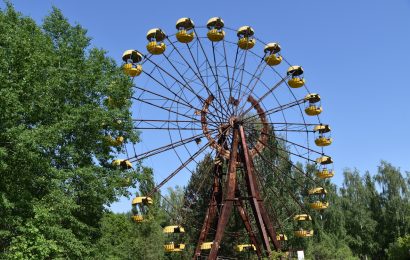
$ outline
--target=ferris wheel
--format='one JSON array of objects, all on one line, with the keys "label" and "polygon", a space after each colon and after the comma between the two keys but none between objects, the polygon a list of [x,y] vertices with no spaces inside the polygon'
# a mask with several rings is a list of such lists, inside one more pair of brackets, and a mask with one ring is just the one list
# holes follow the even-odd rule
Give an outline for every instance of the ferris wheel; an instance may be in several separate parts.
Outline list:
[{"label": "ferris wheel", "polygon": [[[207,175],[202,176],[211,180],[212,187],[203,187],[211,191],[208,206],[203,209],[206,217],[198,221],[199,236],[195,246],[194,257],[206,256],[210,259],[216,259],[224,237],[229,218],[233,211],[237,211],[244,225],[248,238],[246,243],[239,243],[235,250],[239,252],[253,252],[260,257],[270,255],[273,250],[280,250],[288,235],[281,233],[280,223],[284,221],[295,222],[294,237],[305,238],[313,236],[314,231],[308,226],[313,217],[308,213],[312,210],[324,210],[329,206],[323,180],[333,177],[332,158],[324,153],[323,148],[332,143],[330,126],[320,121],[319,115],[322,111],[320,95],[309,91],[304,76],[304,69],[298,65],[291,64],[286,60],[278,43],[266,43],[256,37],[254,29],[249,26],[243,26],[236,30],[226,27],[221,17],[210,18],[205,26],[196,26],[191,18],[181,18],[176,23],[176,31],[170,34],[159,28],[150,29],[146,36],[148,42],[145,50],[126,50],[122,56],[124,72],[133,79],[134,91],[132,99],[133,105],[134,127],[143,133],[152,134],[143,138],[143,143],[156,146],[141,150],[126,146],[128,158],[115,160],[114,164],[127,170],[143,160],[160,157],[160,164],[175,165],[150,193],[137,196],[133,201],[133,220],[138,223],[146,221],[146,213],[154,202],[152,195],[160,191],[171,179],[182,172],[193,172],[200,161],[207,155],[212,159]],[[286,212],[287,219],[272,218],[271,213],[285,210],[281,208],[270,210],[265,197],[267,187],[257,165],[263,162],[276,173],[280,170],[277,164],[268,156],[274,152],[294,173],[280,172],[272,177],[280,181],[297,177],[294,184],[303,183],[309,201],[302,201],[294,196],[292,188],[285,189],[285,195],[277,193],[278,202],[284,196],[289,196],[298,206],[296,210]],[[181,213],[169,226],[164,227],[164,233],[173,238],[164,247],[166,252],[181,252],[187,247],[180,238],[188,227],[184,226],[184,217]],[[306,174],[303,165],[315,165],[315,174]],[[123,146],[124,137],[119,136],[112,142]]]}]

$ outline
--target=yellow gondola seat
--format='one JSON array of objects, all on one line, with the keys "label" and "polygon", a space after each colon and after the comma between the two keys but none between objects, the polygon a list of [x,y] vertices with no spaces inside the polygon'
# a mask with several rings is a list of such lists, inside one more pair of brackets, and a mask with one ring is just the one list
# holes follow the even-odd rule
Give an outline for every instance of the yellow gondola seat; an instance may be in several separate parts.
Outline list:
[{"label": "yellow gondola seat", "polygon": [[185,30],[181,30],[177,32],[176,37],[179,42],[183,43],[187,43],[191,42],[194,38],[195,36],[194,32],[189,33]]},{"label": "yellow gondola seat", "polygon": [[308,190],[308,195],[314,195],[327,194],[326,188],[325,190],[323,187],[318,187]]},{"label": "yellow gondola seat", "polygon": [[246,50],[253,48],[256,42],[255,38],[253,38],[254,32],[254,30],[249,26],[243,26],[239,28],[237,32],[237,36],[239,37],[238,44],[239,48]]},{"label": "yellow gondola seat", "polygon": [[154,55],[158,55],[164,53],[166,49],[166,46],[164,42],[162,42],[166,37],[165,33],[160,29],[159,28],[156,28],[149,30],[147,34],[147,38],[149,42],[147,45],[147,51]]},{"label": "yellow gondola seat", "polygon": [[212,248],[213,242],[205,242],[201,244],[201,250],[210,250]]},{"label": "yellow gondola seat", "polygon": [[322,210],[328,208],[329,204],[329,202],[316,201],[314,202],[313,202],[309,204],[310,208],[317,210]]},{"label": "yellow gondola seat", "polygon": [[132,164],[129,160],[117,159],[115,160],[114,160],[112,164],[115,166],[119,166],[124,169],[130,169],[132,168]]},{"label": "yellow gondola seat", "polygon": [[165,252],[180,252],[184,250],[185,248],[185,244],[181,243],[181,244],[168,243],[164,245]]},{"label": "yellow gondola seat", "polygon": [[143,222],[144,219],[142,215],[133,215],[131,218],[134,222],[139,223]]},{"label": "yellow gondola seat", "polygon": [[317,157],[316,162],[322,165],[330,164],[334,162],[333,161],[331,157],[327,156],[323,156],[318,158]]},{"label": "yellow gondola seat", "polygon": [[311,221],[312,219],[310,215],[306,214],[297,214],[299,215],[295,215],[294,218],[295,221]]},{"label": "yellow gondola seat", "polygon": [[310,105],[305,109],[305,113],[310,116],[314,116],[318,115],[323,111],[322,107],[319,107],[314,105]]},{"label": "yellow gondola seat", "polygon": [[237,245],[235,249],[238,252],[243,252],[256,251],[256,248],[254,244],[240,244],[242,245]]},{"label": "yellow gondola seat", "polygon": [[254,38],[244,37],[245,38],[241,38],[238,40],[238,44],[239,48],[243,49],[244,50],[248,50],[254,47],[254,46],[256,42]]},{"label": "yellow gondola seat", "polygon": [[298,230],[295,230],[294,233],[295,236],[301,238],[312,237],[314,233],[314,231],[312,230],[307,230],[302,229]]},{"label": "yellow gondola seat", "polygon": [[303,86],[304,86],[305,82],[305,79],[301,78],[300,78],[294,77],[296,78],[292,78],[288,80],[288,85],[292,88],[299,88]]},{"label": "yellow gondola seat", "polygon": [[264,47],[264,51],[267,55],[264,59],[268,66],[275,66],[281,63],[281,62],[283,58],[279,55],[276,53],[280,52],[281,48],[279,44],[275,43],[269,43]]},{"label": "yellow gondola seat", "polygon": [[217,42],[223,40],[225,36],[225,32],[222,30],[212,29],[208,31],[207,36],[210,41]]},{"label": "yellow gondola seat", "polygon": [[139,64],[135,65],[134,65],[130,63],[127,63],[123,65],[123,70],[125,74],[131,77],[139,76],[142,72],[142,65]]},{"label": "yellow gondola seat", "polygon": [[168,226],[164,227],[163,232],[163,233],[167,234],[176,233],[185,233],[185,229],[181,226],[177,225],[170,225],[172,226]]},{"label": "yellow gondola seat", "polygon": [[165,52],[166,48],[166,47],[165,43],[157,43],[156,41],[152,41],[147,44],[147,48],[148,52],[149,52],[154,55],[159,55]]},{"label": "yellow gondola seat", "polygon": [[333,170],[329,171],[329,170],[325,168],[326,169],[319,170],[321,171],[316,172],[317,177],[321,179],[333,178],[332,177],[334,176],[334,172]]},{"label": "yellow gondola seat", "polygon": [[321,147],[328,146],[332,143],[332,138],[327,138],[322,136],[320,137],[319,137],[315,139],[315,143],[316,145]]}]

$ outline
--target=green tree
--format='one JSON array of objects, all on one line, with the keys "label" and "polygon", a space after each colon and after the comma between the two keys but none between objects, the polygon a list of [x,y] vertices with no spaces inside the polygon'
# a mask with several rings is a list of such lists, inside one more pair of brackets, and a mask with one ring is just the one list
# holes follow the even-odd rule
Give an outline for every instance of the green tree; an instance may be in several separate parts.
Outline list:
[{"label": "green tree", "polygon": [[402,260],[409,259],[410,255],[410,235],[407,235],[403,237],[399,237],[394,243],[390,244],[389,248],[388,249],[388,258],[393,260]]},{"label": "green tree", "polygon": [[[129,109],[132,83],[121,72],[113,60],[106,57],[104,51],[96,48],[90,48],[90,40],[86,35],[86,30],[79,25],[71,26],[58,9],[53,9],[40,28],[33,20],[18,13],[9,3],[5,10],[0,10],[0,83],[0,194],[0,258],[11,259],[80,258],[93,255],[92,246],[101,235],[100,222],[108,205],[120,195],[127,195],[126,188],[119,185],[125,178],[137,176],[135,171],[124,172],[111,167],[111,160],[121,152],[121,147],[114,147],[107,142],[108,137],[124,136],[126,141],[137,142],[137,134],[133,132]],[[109,96],[114,100],[126,100],[119,105],[110,106],[106,101]]]}]

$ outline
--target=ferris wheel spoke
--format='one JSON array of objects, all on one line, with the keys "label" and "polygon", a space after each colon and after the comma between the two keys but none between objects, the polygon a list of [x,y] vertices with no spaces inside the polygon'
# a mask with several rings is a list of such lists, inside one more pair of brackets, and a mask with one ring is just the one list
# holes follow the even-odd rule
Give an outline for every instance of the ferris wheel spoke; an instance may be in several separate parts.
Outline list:
[{"label": "ferris wheel spoke", "polygon": [[[157,154],[162,153],[169,150],[174,149],[178,147],[194,141],[198,138],[202,138],[206,135],[203,133],[196,135],[171,143],[151,150],[134,156],[127,159],[133,162],[134,162],[142,160]],[[209,132],[213,132],[217,130],[209,130]]]},{"label": "ferris wheel spoke", "polygon": [[221,86],[219,82],[218,70],[218,66],[216,61],[215,48],[214,42],[212,42],[212,50],[214,63],[215,67],[215,71],[217,82],[218,91],[219,95],[219,99],[221,99],[221,95],[224,100],[224,102],[228,110],[229,115],[230,115],[234,112],[231,109],[221,88]]},{"label": "ferris wheel spoke", "polygon": [[152,106],[171,113],[182,116],[186,118],[192,119],[193,120],[197,120],[193,117],[179,112],[177,112],[169,108],[158,105],[147,101],[145,99],[132,97],[132,99],[133,99]]},{"label": "ferris wheel spoke", "polygon": [[163,128],[167,126],[178,127],[180,126],[184,128],[191,127],[193,127],[192,128],[201,126],[200,121],[184,120],[164,120],[156,119],[158,120],[148,119],[133,119],[133,123],[134,121],[135,123],[134,127],[137,128],[144,127]]},{"label": "ferris wheel spoke", "polygon": [[[298,153],[293,152],[283,148],[277,147],[278,146],[273,147],[266,143],[260,140],[261,144],[268,148],[272,151],[274,151],[274,149],[276,149],[289,153],[291,155],[293,155],[306,160],[311,162],[316,163],[316,161],[302,155]],[[308,149],[307,147],[306,149]],[[276,136],[275,137],[276,139]]]},{"label": "ferris wheel spoke", "polygon": [[[193,54],[190,46],[187,43],[187,47],[191,57],[194,64],[197,69],[197,71],[199,75],[199,77],[203,83],[207,90],[209,95],[213,95],[213,94],[209,89],[207,86],[207,85],[203,79],[200,68],[199,69],[198,63]],[[224,110],[225,114],[225,117],[223,117],[223,113],[221,111],[221,118],[225,119],[226,120],[228,118],[225,118],[228,113],[228,112],[224,107],[221,102],[221,100],[217,99],[216,100],[221,109]],[[209,67],[205,65],[206,69],[207,68]],[[207,61],[207,57],[206,56],[206,60],[205,63]]]},{"label": "ferris wheel spoke", "polygon": [[[212,42],[212,52],[214,60],[216,73],[213,71],[211,63],[209,61],[208,56],[207,56],[201,41],[200,37],[197,37],[197,42],[198,42],[207,63],[211,71],[211,72],[215,79],[216,84],[218,88],[220,94],[222,94],[222,96],[225,102],[226,108],[227,106],[228,111],[225,110],[225,111],[229,116],[231,111],[230,111],[227,100],[226,99],[221,90],[221,88],[219,85],[218,76],[218,72],[216,66],[215,51],[214,42]],[[198,35],[195,29],[194,27],[194,32],[197,36]],[[219,99],[220,101],[220,98]]]},{"label": "ferris wheel spoke", "polygon": [[[275,108],[270,109],[266,111],[265,110],[265,115],[269,115],[274,113],[281,112],[287,109],[297,106],[306,102],[306,100],[304,99],[300,99],[280,106]],[[259,116],[260,115],[252,115],[248,117],[245,117],[245,122],[252,120]],[[245,116],[254,106],[253,104],[248,110],[242,113],[242,116]]]},{"label": "ferris wheel spoke", "polygon": [[164,185],[176,175],[183,169],[185,168],[197,157],[209,147],[209,143],[208,143],[203,146],[194,154],[189,158],[167,177],[160,183],[155,187],[153,189],[149,194],[148,196],[150,196],[158,191]]},{"label": "ferris wheel spoke", "polygon": [[310,152],[313,152],[320,155],[324,155],[323,154],[321,151],[317,151],[308,147],[301,145],[291,141],[284,138],[282,138],[276,135],[274,135],[267,133],[262,133],[270,137],[272,137],[280,140],[290,144],[294,146],[296,146],[304,149]]},{"label": "ferris wheel spoke", "polygon": [[[140,96],[145,92],[146,92],[153,95],[157,96],[165,100],[166,100],[177,103],[178,104],[186,106],[186,107],[194,109],[195,111],[202,110],[199,108],[197,108],[192,105],[191,106],[192,102],[187,103],[178,101],[179,100],[169,98],[163,95],[161,95],[155,92],[153,92],[149,90],[136,86],[133,87],[142,91],[143,91]],[[215,115],[209,112],[210,115],[215,116]],[[143,100],[147,100],[149,99],[145,99]]]},{"label": "ferris wheel spoke", "polygon": [[[262,75],[264,71],[267,66],[267,64],[264,65],[258,76],[256,76],[256,74],[264,60],[263,58],[262,58],[257,68],[251,78],[247,86],[250,86],[253,80],[256,79],[255,83],[253,84],[252,88],[250,88],[248,92],[243,91],[245,92],[243,94],[239,99],[239,103],[241,103],[240,101],[247,95],[251,95],[254,91],[254,90]],[[239,110],[240,111],[242,111],[247,103],[244,102]]]},{"label": "ferris wheel spoke", "polygon": [[[244,54],[245,52],[243,62],[241,66],[240,67],[241,73],[240,73],[241,75],[239,83],[239,87],[237,99],[240,102],[241,93],[243,81],[244,72],[247,58],[248,51],[246,50],[245,49]],[[235,115],[238,111],[237,108],[236,106],[235,113]]]},{"label": "ferris wheel spoke", "polygon": [[143,71],[143,73],[152,79],[156,82],[161,86],[174,95],[174,96],[180,98],[178,99],[184,101],[184,103],[189,104],[190,104],[189,102],[176,93],[171,89],[167,86],[161,82],[159,81],[149,73]]},{"label": "ferris wheel spoke", "polygon": [[[286,162],[292,167],[298,171],[296,172],[298,172],[304,176],[308,178],[316,185],[320,186],[320,184],[311,176],[305,172],[297,166],[288,158],[287,158],[279,153],[277,153],[277,156],[284,160]],[[271,151],[275,151],[271,149],[273,147],[267,146]],[[316,164],[316,161],[308,159],[312,162],[315,164]],[[282,149],[278,149],[286,152],[286,150]]]},{"label": "ferris wheel spoke", "polygon": [[[261,102],[270,94],[278,87],[284,82],[288,79],[289,76],[286,76],[286,77],[282,79],[271,88],[262,96],[257,100],[257,103],[259,103]],[[245,115],[254,107],[253,105],[250,107],[242,113],[241,114]]]},{"label": "ferris wheel spoke", "polygon": [[[200,70],[196,61],[193,55],[189,45],[187,43],[187,47],[190,53],[191,57],[194,62],[194,64],[196,67],[198,71],[198,73],[193,69],[191,65],[181,53],[169,39],[167,37],[167,40],[171,45],[173,48],[179,55],[188,67],[194,74],[202,84],[203,86],[206,90],[208,94],[208,95],[212,95],[212,93],[205,82],[200,72]],[[201,102],[205,101],[203,100],[205,99],[201,97]],[[218,110],[216,107],[214,108],[217,110]],[[199,72],[199,76],[198,74]]]},{"label": "ferris wheel spoke", "polygon": [[147,58],[148,61],[158,68],[158,69],[166,74],[175,81],[181,86],[186,88],[188,90],[195,96],[199,99],[200,102],[203,102],[205,99],[198,94],[191,88],[189,84],[184,84],[179,80],[176,78],[166,70],[163,68],[158,64],[151,60],[152,59]]}]

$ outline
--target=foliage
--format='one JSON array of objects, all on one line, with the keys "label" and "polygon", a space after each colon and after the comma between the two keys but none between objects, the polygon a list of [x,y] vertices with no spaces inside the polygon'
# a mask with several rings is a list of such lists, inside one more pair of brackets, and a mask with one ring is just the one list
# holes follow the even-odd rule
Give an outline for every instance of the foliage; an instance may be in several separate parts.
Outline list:
[{"label": "foliage", "polygon": [[388,257],[389,259],[402,260],[409,259],[410,255],[410,235],[407,235],[403,237],[399,237],[394,243],[390,244],[389,248],[388,249]]},{"label": "foliage", "polygon": [[40,28],[33,20],[18,14],[9,3],[5,10],[0,10],[0,111],[0,217],[0,259],[10,259],[81,258],[92,255],[92,245],[101,235],[99,223],[105,212],[105,208],[119,196],[127,194],[126,188],[119,185],[125,178],[135,176],[136,172],[123,172],[113,168],[110,162],[121,149],[107,144],[107,137],[123,135],[127,141],[137,141],[137,135],[132,129],[128,102],[114,108],[108,108],[105,102],[108,96],[121,99],[131,96],[131,82],[121,72],[112,59],[106,58],[104,50],[89,48],[90,42],[85,29],[78,25],[71,26],[58,9],[53,9]]}]

